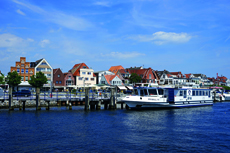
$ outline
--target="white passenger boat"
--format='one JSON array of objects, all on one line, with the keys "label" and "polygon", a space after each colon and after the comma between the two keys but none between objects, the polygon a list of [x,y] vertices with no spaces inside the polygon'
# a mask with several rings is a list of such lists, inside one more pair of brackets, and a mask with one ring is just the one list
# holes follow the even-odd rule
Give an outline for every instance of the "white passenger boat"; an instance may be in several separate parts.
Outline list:
[{"label": "white passenger boat", "polygon": [[166,88],[146,87],[137,87],[139,88],[134,88],[134,95],[129,95],[125,97],[122,101],[128,105],[130,109],[147,109],[168,108],[176,108],[187,107],[204,106],[208,106],[213,105],[213,101],[211,93],[211,89],[183,88]]}]

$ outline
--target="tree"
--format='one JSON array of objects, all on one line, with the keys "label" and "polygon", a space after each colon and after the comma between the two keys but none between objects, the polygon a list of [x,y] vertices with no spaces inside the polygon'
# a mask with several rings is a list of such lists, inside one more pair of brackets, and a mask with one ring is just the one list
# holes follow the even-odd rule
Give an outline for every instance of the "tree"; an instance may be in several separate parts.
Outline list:
[{"label": "tree", "polygon": [[130,83],[136,83],[141,82],[142,78],[135,73],[132,73],[129,79]]},{"label": "tree", "polygon": [[47,83],[47,79],[45,75],[43,74],[45,73],[39,72],[35,75],[31,76],[30,80],[28,81],[30,85],[31,85],[36,88],[36,105],[37,109],[40,109],[40,88],[44,86],[43,85]]},{"label": "tree", "polygon": [[6,82],[10,87],[14,87],[19,86],[17,85],[21,83],[21,76],[15,71],[11,72],[9,72],[6,78]]},{"label": "tree", "polygon": [[17,85],[21,83],[21,76],[15,71],[11,72],[9,72],[6,78],[6,82],[9,86],[9,96],[10,94],[9,99],[10,97],[9,102],[9,109],[11,109],[11,102],[13,101],[12,94],[12,88],[16,87]]},{"label": "tree", "polygon": [[40,88],[44,86],[43,85],[47,83],[47,79],[45,75],[43,74],[45,73],[39,72],[35,75],[31,76],[30,80],[28,81],[30,85],[31,85],[36,88]]},{"label": "tree", "polygon": [[4,77],[4,76],[1,72],[0,74],[0,84],[4,84],[3,85],[5,84]]}]

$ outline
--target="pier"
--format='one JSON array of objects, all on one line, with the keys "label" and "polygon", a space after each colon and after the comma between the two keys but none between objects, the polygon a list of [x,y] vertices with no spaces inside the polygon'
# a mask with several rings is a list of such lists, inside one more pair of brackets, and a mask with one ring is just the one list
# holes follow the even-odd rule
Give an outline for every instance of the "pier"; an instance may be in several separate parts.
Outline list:
[{"label": "pier", "polygon": [[49,111],[50,107],[57,106],[66,106],[68,110],[72,110],[72,106],[77,106],[82,105],[86,106],[84,107],[85,111],[92,110],[101,110],[102,106],[104,105],[103,109],[108,110],[106,109],[112,110],[117,109],[117,105],[120,105],[120,108],[123,109],[125,103],[121,101],[122,97],[126,96],[123,94],[119,94],[114,91],[116,90],[112,88],[110,92],[103,92],[99,95],[98,93],[90,92],[88,88],[87,89],[86,87],[85,92],[81,92],[80,94],[62,93],[51,93],[53,94],[41,93],[44,95],[40,95],[40,100],[38,100],[38,95],[32,95],[29,97],[13,97],[13,101],[11,103],[10,99],[10,95],[6,95],[6,98],[4,95],[4,98],[0,98],[0,108],[8,108],[12,112],[15,108],[19,108],[19,110],[24,110],[28,107],[36,107],[36,110],[41,110],[42,106],[43,108],[45,107],[47,111],[48,109]]}]

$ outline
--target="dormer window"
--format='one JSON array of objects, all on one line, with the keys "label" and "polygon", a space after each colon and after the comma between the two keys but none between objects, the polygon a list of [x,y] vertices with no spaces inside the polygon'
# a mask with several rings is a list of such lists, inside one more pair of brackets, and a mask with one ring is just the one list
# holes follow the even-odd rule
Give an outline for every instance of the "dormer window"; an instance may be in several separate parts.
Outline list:
[{"label": "dormer window", "polygon": [[84,66],[83,65],[83,69],[86,69],[88,67]]}]

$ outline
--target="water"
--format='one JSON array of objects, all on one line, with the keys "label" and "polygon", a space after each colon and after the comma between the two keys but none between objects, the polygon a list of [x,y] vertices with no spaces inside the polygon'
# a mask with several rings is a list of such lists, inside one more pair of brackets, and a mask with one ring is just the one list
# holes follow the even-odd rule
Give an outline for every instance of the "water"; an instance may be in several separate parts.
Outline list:
[{"label": "water", "polygon": [[230,152],[230,102],[225,102],[221,103],[215,103],[213,106],[167,110],[132,111],[119,109],[114,111],[106,110],[84,112],[84,106],[73,106],[73,110],[67,110],[66,107],[53,107],[48,111],[45,110],[37,111],[33,108],[22,111],[17,110],[9,112],[8,110],[0,110],[0,152],[90,152],[178,152]]}]

